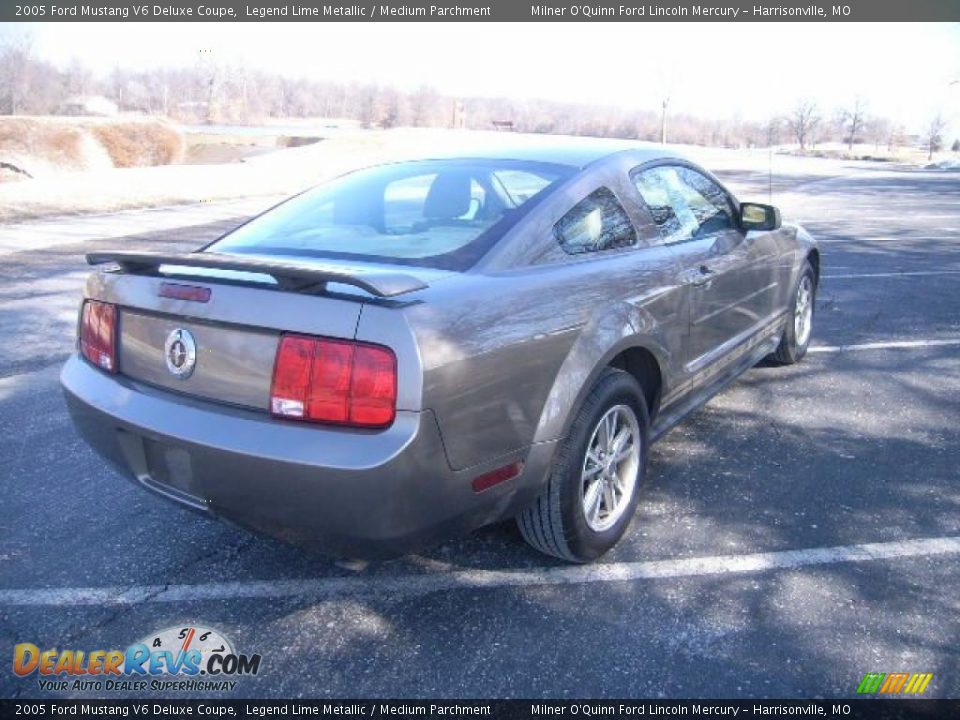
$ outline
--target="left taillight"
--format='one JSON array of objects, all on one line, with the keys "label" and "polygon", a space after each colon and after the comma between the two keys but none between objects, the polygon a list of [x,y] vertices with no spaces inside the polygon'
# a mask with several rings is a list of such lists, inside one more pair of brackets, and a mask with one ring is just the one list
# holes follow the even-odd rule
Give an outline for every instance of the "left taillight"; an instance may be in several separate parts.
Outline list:
[{"label": "left taillight", "polygon": [[82,308],[79,332],[79,343],[81,354],[88,360],[96,366],[111,373],[117,373],[116,350],[116,321],[117,315],[116,306],[111,304],[92,300],[86,300]]}]

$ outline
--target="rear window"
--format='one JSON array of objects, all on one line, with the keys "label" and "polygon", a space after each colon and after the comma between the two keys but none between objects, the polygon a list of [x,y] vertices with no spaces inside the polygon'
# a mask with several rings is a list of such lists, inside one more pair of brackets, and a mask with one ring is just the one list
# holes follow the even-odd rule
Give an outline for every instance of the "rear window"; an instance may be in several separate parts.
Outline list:
[{"label": "rear window", "polygon": [[240,254],[283,255],[353,259],[463,270],[475,263],[518,218],[553,185],[574,171],[566,166],[515,161],[451,160],[399,163],[354,172],[299,195],[241,227],[207,248],[211,251]]}]

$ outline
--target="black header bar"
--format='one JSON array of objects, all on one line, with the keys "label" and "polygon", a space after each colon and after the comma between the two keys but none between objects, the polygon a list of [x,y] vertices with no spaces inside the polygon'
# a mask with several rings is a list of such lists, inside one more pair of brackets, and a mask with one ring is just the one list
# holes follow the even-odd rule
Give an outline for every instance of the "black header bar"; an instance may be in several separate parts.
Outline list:
[{"label": "black header bar", "polygon": [[596,0],[576,3],[569,0],[428,0],[162,0],[158,3],[142,0],[0,0],[0,22],[59,22],[88,21],[141,22],[198,21],[203,22],[425,22],[488,22],[511,21],[555,22],[852,22],[874,21],[885,22],[960,22],[960,0],[839,0],[835,2],[808,2],[785,0],[657,0]]}]

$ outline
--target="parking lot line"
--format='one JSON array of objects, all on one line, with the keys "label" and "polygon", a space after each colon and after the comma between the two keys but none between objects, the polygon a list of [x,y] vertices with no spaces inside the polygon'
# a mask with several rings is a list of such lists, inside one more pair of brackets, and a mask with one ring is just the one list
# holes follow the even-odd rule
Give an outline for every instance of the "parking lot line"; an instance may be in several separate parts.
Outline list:
[{"label": "parking lot line", "polygon": [[960,345],[960,338],[946,339],[917,340],[911,341],[893,341],[833,346],[813,346],[808,349],[808,353],[841,353],[853,351],[895,349],[904,349]]},{"label": "parking lot line", "polygon": [[[919,243],[949,241],[956,241],[956,234],[946,235],[927,235],[923,237],[904,240],[891,236],[866,236],[853,238],[829,232],[825,232],[817,238],[820,245],[848,245],[854,242],[860,243],[893,244],[904,242],[909,245],[915,245]],[[805,221],[809,223],[816,221],[812,218]]]},{"label": "parking lot line", "polygon": [[215,600],[268,599],[303,597],[322,599],[382,595],[393,597],[422,595],[442,591],[534,587],[665,579],[728,574],[746,574],[841,563],[873,561],[912,557],[960,554],[960,536],[942,537],[747,554],[661,560],[605,563],[577,566],[544,567],[521,570],[453,570],[427,574],[338,577],[267,581],[243,581],[188,585],[153,585],[124,587],[12,589],[0,590],[0,606],[126,606],[150,603],[179,603]]},{"label": "parking lot line", "polygon": [[960,275],[960,270],[942,270],[940,271],[913,271],[895,272],[873,273],[857,273],[826,275],[822,276],[822,279],[848,279],[871,278],[893,278],[923,276],[952,275]]}]

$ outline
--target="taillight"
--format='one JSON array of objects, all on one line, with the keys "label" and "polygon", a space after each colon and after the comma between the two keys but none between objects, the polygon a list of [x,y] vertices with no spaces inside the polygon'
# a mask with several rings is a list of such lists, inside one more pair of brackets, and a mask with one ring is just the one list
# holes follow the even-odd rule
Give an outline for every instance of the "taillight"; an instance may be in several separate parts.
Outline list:
[{"label": "taillight", "polygon": [[79,336],[79,342],[81,353],[85,358],[95,365],[111,373],[117,373],[116,352],[116,306],[111,304],[92,300],[86,300],[82,309]]},{"label": "taillight", "polygon": [[283,335],[280,341],[276,358],[270,399],[272,415],[281,417],[362,427],[387,427],[395,419],[397,386],[396,357],[390,349],[380,346],[295,335]]}]

